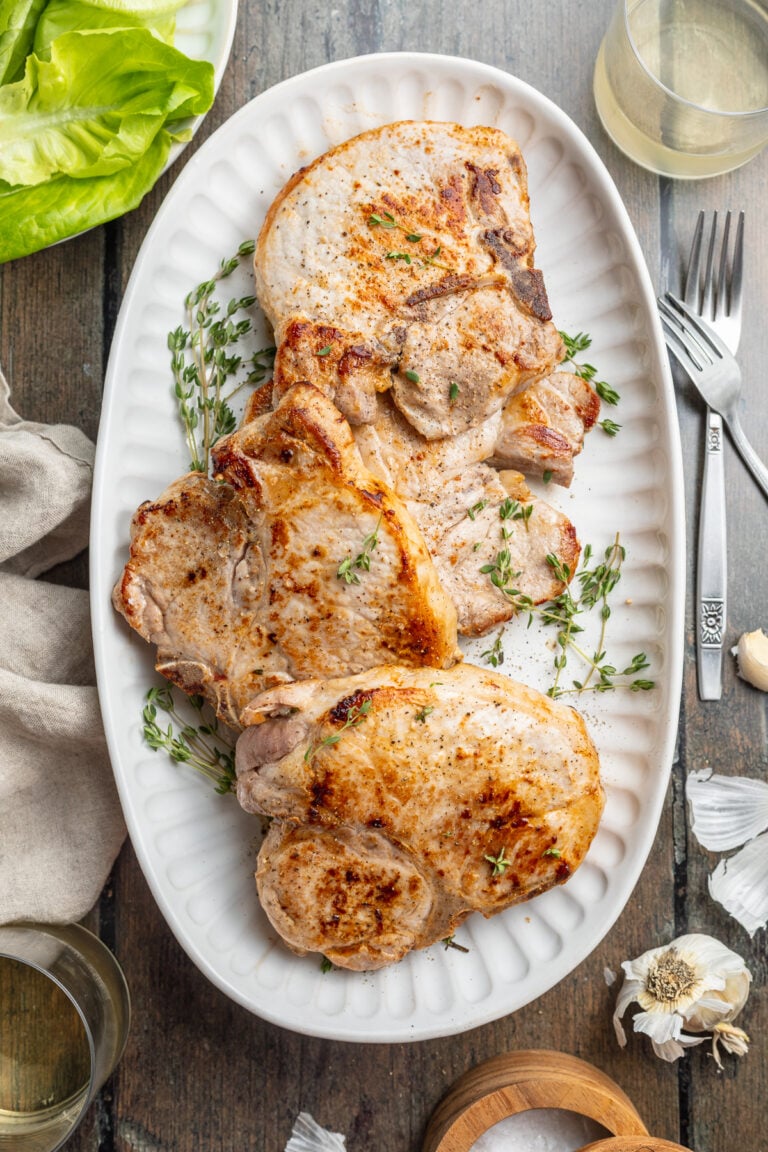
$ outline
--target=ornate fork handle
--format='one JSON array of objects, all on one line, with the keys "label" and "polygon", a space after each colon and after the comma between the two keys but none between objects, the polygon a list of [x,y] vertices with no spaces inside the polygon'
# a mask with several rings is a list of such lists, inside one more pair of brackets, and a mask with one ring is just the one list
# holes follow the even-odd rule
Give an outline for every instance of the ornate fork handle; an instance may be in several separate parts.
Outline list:
[{"label": "ornate fork handle", "polygon": [[701,700],[716,700],[722,697],[722,658],[726,611],[727,569],[726,554],[726,520],[723,454],[723,429],[721,416],[708,409],[707,418],[707,435],[700,509],[697,567],[696,628],[696,644],[699,693]]}]

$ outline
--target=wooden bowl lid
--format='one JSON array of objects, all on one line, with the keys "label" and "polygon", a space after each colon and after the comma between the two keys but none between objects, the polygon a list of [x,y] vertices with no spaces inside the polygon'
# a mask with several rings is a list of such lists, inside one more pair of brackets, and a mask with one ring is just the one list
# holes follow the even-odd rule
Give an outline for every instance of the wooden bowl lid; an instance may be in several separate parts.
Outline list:
[{"label": "wooden bowl lid", "polygon": [[[471,1069],[460,1078],[437,1107],[429,1121],[422,1152],[468,1152],[483,1133],[506,1117],[532,1109],[562,1109],[587,1116],[616,1136],[639,1136],[647,1141],[630,1147],[626,1150],[655,1149],[655,1144],[649,1144],[647,1130],[630,1099],[610,1077],[587,1062],[561,1052],[548,1050],[522,1050],[501,1055]],[[624,1152],[624,1145],[604,1141],[588,1146],[607,1152]],[[658,1142],[659,1150],[664,1148],[663,1142]]]}]

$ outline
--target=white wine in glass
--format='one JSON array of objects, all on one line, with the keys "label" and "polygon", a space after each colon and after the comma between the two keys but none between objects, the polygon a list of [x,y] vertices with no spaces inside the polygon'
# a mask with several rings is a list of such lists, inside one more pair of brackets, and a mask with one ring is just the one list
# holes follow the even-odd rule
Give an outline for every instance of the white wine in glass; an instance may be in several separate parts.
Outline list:
[{"label": "white wine in glass", "polygon": [[657,173],[680,178],[708,177],[736,168],[757,154],[768,140],[768,0],[620,0],[599,52],[594,73],[595,102],[603,125],[619,148],[641,165]]}]

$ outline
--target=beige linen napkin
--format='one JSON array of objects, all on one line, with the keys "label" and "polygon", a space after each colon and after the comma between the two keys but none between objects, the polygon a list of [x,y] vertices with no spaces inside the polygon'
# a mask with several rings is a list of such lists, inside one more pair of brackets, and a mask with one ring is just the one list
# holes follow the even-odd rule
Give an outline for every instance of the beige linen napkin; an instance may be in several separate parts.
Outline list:
[{"label": "beige linen napkin", "polygon": [[94,447],[77,427],[28,423],[17,416],[10,405],[8,384],[0,371],[0,923],[23,919],[61,923],[80,920],[95,903],[126,834],[107,753],[95,686],[87,592],[36,580],[37,575],[80,552],[88,542],[88,515]]}]

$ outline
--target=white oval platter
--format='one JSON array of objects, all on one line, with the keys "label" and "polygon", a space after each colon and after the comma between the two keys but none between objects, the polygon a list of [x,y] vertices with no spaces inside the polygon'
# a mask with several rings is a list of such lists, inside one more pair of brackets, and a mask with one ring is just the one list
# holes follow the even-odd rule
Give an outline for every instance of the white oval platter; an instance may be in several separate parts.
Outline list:
[{"label": "white oval platter", "polygon": [[[306,1034],[351,1041],[401,1042],[453,1034],[511,1013],[555,985],[595,948],[630,898],[653,841],[672,763],[682,670],[684,579],[684,532],[680,451],[672,385],[649,277],[626,211],[597,153],[563,112],[528,85],[494,68],[464,59],[410,53],[369,56],[338,62],[286,81],[254,99],[213,134],[184,167],[146,236],[127,288],[111,349],[98,446],[92,516],[92,610],[100,701],[113,767],[133,844],[156,900],[173,932],[194,962],[229,997],[265,1019]],[[467,952],[435,946],[378,973],[322,972],[318,956],[295,957],[279,942],[259,907],[253,879],[260,825],[202,779],[143,744],[140,716],[145,692],[156,681],[150,650],[112,609],[109,595],[127,557],[130,516],[142,501],[154,498],[188,466],[176,412],[165,339],[183,319],[182,298],[259,229],[270,201],[297,167],[357,132],[400,119],[430,119],[499,126],[519,142],[528,166],[538,266],[543,270],[557,327],[593,336],[589,359],[621,395],[619,406],[604,412],[623,426],[613,439],[597,428],[587,439],[571,490],[548,488],[546,497],[569,514],[583,542],[601,552],[619,531],[628,552],[607,641],[617,664],[645,650],[656,687],[647,693],[615,692],[578,698],[600,750],[607,795],[606,813],[587,859],[567,884],[489,920],[473,915],[456,936]],[[543,690],[552,682],[552,653],[540,631],[518,620],[506,631],[504,671]],[[480,663],[488,639],[466,646],[466,657]],[[248,291],[248,272],[236,273],[231,294]],[[262,326],[253,347],[270,342]]]}]

